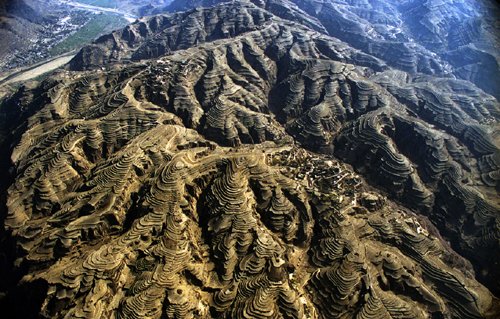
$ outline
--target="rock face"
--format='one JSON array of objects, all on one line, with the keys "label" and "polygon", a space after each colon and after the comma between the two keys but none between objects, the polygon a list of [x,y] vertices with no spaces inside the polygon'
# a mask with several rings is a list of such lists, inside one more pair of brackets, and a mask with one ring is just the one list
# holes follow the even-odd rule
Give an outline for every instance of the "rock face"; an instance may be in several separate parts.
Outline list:
[{"label": "rock face", "polygon": [[[500,306],[491,291],[499,293],[499,251],[500,225],[497,191],[500,168],[498,141],[499,104],[477,77],[467,77],[451,60],[451,51],[471,49],[474,37],[456,40],[452,35],[463,14],[472,14],[465,1],[462,6],[420,1],[269,1],[245,2],[175,1],[166,9],[187,11],[146,17],[83,48],[64,70],[34,87],[24,87],[1,104],[2,147],[10,150],[12,182],[7,183],[5,226],[15,244],[14,260],[23,276],[16,290],[38,290],[34,312],[41,317],[151,318],[496,318]],[[490,68],[471,54],[467,65]],[[3,299],[23,303],[22,294],[13,292]],[[462,26],[482,36],[482,27]],[[450,23],[435,26],[436,14]]]}]

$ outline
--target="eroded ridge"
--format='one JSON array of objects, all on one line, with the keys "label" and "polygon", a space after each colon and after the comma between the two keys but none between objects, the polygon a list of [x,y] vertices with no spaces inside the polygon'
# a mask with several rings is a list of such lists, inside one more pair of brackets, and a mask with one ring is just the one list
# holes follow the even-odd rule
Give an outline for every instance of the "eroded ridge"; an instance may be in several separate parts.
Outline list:
[{"label": "eroded ridge", "polygon": [[[367,34],[359,46],[331,36],[329,21],[302,2],[280,1],[237,1],[173,14],[147,17],[84,48],[68,67],[39,84],[23,87],[0,107],[1,145],[11,150],[13,181],[8,187],[6,227],[16,243],[16,265],[25,271],[21,287],[45,287],[40,312],[43,317],[189,318],[496,318],[499,302],[475,277],[496,290],[499,256],[490,253],[499,247],[499,204],[496,198],[500,165],[495,135],[499,111],[497,100],[466,81],[441,76],[440,57],[423,58],[426,48],[387,50],[385,42],[373,47]],[[344,25],[342,33],[357,33],[356,23]],[[314,9],[331,8],[318,1]]]},{"label": "eroded ridge", "polygon": [[[239,150],[217,147],[193,132],[175,125],[160,125],[130,140],[124,148],[113,155],[116,161],[102,160],[102,168],[93,168],[68,198],[45,197],[46,201],[61,207],[47,219],[43,214],[31,216],[30,221],[11,225],[17,237],[28,239],[36,233],[37,240],[24,257],[27,263],[51,264],[24,277],[25,284],[41,280],[48,282],[47,295],[41,313],[48,317],[70,316],[79,317],[119,316],[124,317],[219,317],[266,318],[270,317],[311,318],[329,318],[332,314],[365,317],[388,315],[395,317],[426,317],[429,313],[477,319],[488,311],[492,301],[488,291],[469,277],[466,263],[445,248],[439,239],[429,234],[414,215],[399,208],[380,194],[361,191],[367,187],[349,168],[333,160],[288,147],[246,147]],[[37,184],[35,193],[50,190],[50,186]],[[36,224],[43,222],[44,228],[37,232]],[[77,197],[80,205],[69,205]],[[105,188],[107,196],[98,196]]]}]

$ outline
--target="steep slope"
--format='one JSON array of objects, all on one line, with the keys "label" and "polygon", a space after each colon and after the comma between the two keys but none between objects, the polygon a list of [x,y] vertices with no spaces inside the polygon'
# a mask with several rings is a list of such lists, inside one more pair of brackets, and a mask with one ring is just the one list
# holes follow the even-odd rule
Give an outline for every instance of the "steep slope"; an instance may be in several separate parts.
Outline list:
[{"label": "steep slope", "polygon": [[[2,146],[11,150],[14,179],[8,190],[6,226],[17,244],[16,261],[25,271],[20,290],[38,289],[42,317],[293,318],[494,318],[498,313],[498,300],[473,277],[478,277],[494,291],[498,291],[498,251],[500,232],[496,193],[499,175],[499,151],[492,134],[497,126],[499,108],[497,100],[466,81],[439,76],[417,65],[425,58],[444,70],[442,59],[427,54],[424,47],[414,50],[419,62],[407,70],[390,56],[367,51],[328,35],[328,25],[288,1],[224,3],[173,14],[164,14],[145,18],[82,49],[67,68],[34,88],[24,88],[1,105]],[[381,191],[370,186],[349,167],[332,156],[350,163]],[[473,263],[455,253],[440,234]]]},{"label": "steep slope", "polygon": [[[242,44],[219,42],[214,54],[210,45],[197,48],[195,59],[186,52],[182,60],[192,65],[186,78],[178,77],[176,64],[168,67],[169,80],[161,79],[160,85],[148,77],[146,89],[155,88],[151,101],[171,106],[183,119],[185,126],[197,129],[206,136],[226,145],[274,140],[273,125],[262,113],[270,115],[296,139],[311,150],[336,155],[350,163],[400,200],[428,215],[460,252],[473,259],[485,278],[499,278],[498,267],[487,258],[491,249],[498,246],[498,202],[495,198],[499,175],[499,151],[489,133],[498,119],[499,106],[496,100],[463,81],[394,70],[381,60],[350,47],[344,43],[293,23],[270,15],[269,11],[248,4],[236,15],[232,6],[196,10],[173,15],[148,18],[100,40],[93,46],[84,49],[70,64],[72,69],[93,68],[98,65],[127,60],[138,60],[156,58],[202,42],[235,37],[243,33]],[[241,15],[246,20],[245,28],[238,24],[234,17]],[[227,99],[223,91],[230,91],[234,97]],[[217,17],[225,22],[217,25]],[[188,29],[190,36],[180,33]]]},{"label": "steep slope", "polygon": [[[30,38],[34,37],[41,31],[42,25],[47,18],[37,11],[24,1],[20,0],[21,1],[0,1],[0,36],[2,45],[0,47],[0,57],[4,59],[18,48],[24,47],[29,45]],[[5,67],[3,60],[0,67]]]},{"label": "steep slope", "polygon": [[[376,316],[424,318],[428,315],[463,318],[479,318],[494,311],[491,294],[471,278],[472,270],[465,260],[452,252],[443,241],[427,232],[434,230],[430,224],[372,191],[348,168],[329,157],[322,157],[291,146],[280,147],[268,141],[260,146],[232,148],[220,147],[181,125],[181,119],[160,106],[141,99],[141,71],[132,72],[114,71],[102,76],[78,77],[73,81],[90,94],[101,94],[106,103],[86,112],[87,119],[74,113],[69,102],[72,81],[66,78],[51,89],[50,100],[29,121],[29,128],[13,155],[19,175],[9,190],[9,216],[6,221],[24,252],[20,261],[31,269],[22,281],[28,288],[42,282],[47,292],[40,313],[45,317],[81,316],[90,317],[151,317],[250,318],[282,316],[289,318],[328,318],[333,315],[362,318]],[[117,91],[101,91],[106,84],[117,80]],[[90,102],[79,98],[82,107]],[[58,114],[53,120],[44,116]]]},{"label": "steep slope", "polygon": [[[480,88],[498,98],[500,94],[500,87],[497,80],[499,76],[498,51],[498,5],[490,0],[477,1],[455,0],[451,1],[431,0],[406,0],[390,1],[380,0],[372,1],[360,0],[250,0],[255,4],[264,8],[285,19],[310,23],[314,21],[315,30],[331,35],[364,52],[383,59],[392,66],[411,73],[418,72],[448,77],[452,76],[472,82]],[[177,11],[224,2],[219,0],[197,0],[189,1],[177,0],[162,10],[169,11]]]}]

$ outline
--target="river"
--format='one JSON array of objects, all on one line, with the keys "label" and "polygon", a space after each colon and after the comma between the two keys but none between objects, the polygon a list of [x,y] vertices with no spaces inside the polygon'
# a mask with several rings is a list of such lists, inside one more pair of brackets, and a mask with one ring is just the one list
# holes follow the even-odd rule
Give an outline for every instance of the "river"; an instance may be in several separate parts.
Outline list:
[{"label": "river", "polygon": [[65,4],[73,7],[90,11],[95,12],[102,12],[115,13],[123,16],[126,20],[130,22],[134,22],[137,18],[137,17],[127,12],[122,11],[118,9],[114,8],[101,7],[87,4],[84,4],[76,1],[68,0],[69,1],[64,1]]}]

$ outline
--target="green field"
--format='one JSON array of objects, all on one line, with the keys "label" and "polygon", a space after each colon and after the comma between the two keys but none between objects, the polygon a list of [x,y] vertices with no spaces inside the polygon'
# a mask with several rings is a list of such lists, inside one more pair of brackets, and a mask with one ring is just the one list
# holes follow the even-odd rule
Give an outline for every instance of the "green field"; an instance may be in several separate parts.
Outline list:
[{"label": "green field", "polygon": [[50,49],[50,54],[54,56],[80,48],[96,39],[99,36],[124,26],[128,24],[127,20],[120,16],[113,14],[101,13],[103,14],[97,14],[86,24],[79,30]]}]

